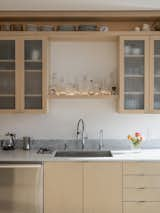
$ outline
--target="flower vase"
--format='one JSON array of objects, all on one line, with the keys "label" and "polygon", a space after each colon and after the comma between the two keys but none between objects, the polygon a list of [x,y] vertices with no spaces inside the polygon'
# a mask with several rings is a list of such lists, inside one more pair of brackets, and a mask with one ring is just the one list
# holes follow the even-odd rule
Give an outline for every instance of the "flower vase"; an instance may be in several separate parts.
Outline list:
[{"label": "flower vase", "polygon": [[134,153],[140,152],[141,150],[141,144],[134,145],[132,142],[131,144],[130,148],[131,146],[131,151]]}]

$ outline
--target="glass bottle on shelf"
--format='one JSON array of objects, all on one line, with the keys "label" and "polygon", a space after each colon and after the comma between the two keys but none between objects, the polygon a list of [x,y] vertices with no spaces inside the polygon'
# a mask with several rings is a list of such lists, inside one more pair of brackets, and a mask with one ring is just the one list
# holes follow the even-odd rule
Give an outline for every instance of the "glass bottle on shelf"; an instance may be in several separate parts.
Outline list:
[{"label": "glass bottle on shelf", "polygon": [[90,80],[89,84],[89,88],[88,91],[89,95],[94,95],[94,84],[93,80]]},{"label": "glass bottle on shelf", "polygon": [[88,81],[89,83],[87,74],[84,74],[82,77],[82,78],[79,83],[79,87],[80,95],[88,95],[88,90],[89,88]]}]

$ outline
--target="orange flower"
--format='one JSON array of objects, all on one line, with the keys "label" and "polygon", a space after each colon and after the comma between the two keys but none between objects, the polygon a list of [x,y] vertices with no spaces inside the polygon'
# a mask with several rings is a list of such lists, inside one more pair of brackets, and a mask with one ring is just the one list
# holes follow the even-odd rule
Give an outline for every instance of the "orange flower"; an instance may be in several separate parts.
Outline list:
[{"label": "orange flower", "polygon": [[132,139],[131,135],[128,135],[128,140],[131,140]]}]

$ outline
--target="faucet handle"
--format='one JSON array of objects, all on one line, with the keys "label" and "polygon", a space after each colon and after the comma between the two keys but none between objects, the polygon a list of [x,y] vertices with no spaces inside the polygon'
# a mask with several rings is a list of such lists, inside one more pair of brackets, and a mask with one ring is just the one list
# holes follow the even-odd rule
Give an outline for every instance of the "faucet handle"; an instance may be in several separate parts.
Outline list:
[{"label": "faucet handle", "polygon": [[103,129],[100,129],[99,134],[99,149],[100,151],[103,147]]},{"label": "faucet handle", "polygon": [[66,151],[68,147],[67,143],[65,143],[64,146],[64,150]]}]

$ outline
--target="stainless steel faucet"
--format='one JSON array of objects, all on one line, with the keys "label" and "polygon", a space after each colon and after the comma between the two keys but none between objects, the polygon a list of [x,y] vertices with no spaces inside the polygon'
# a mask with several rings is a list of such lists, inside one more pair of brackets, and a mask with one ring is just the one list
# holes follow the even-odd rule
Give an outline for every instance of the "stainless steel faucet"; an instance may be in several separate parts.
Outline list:
[{"label": "stainless steel faucet", "polygon": [[[81,139],[82,149],[83,150],[85,146],[85,138],[84,133],[85,127],[83,119],[81,119],[78,121],[77,128],[77,142],[79,140],[79,136],[81,135]],[[81,128],[80,130],[80,126],[81,124]]]},{"label": "stainless steel faucet", "polygon": [[103,132],[102,128],[99,132],[99,150],[102,150],[103,146]]}]

